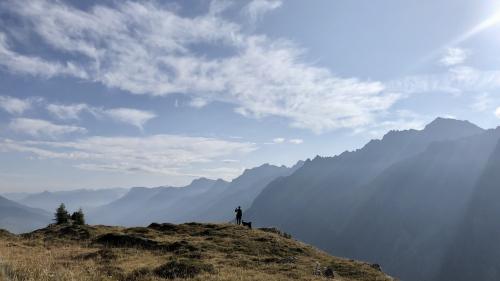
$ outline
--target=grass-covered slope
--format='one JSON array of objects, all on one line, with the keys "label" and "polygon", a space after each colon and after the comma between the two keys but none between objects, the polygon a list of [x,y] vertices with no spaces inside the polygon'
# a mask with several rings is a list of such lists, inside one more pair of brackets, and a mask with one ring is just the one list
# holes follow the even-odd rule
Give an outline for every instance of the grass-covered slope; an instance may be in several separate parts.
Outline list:
[{"label": "grass-covered slope", "polygon": [[58,280],[88,281],[93,280],[126,281],[180,279],[201,280],[326,280],[392,280],[375,265],[333,257],[312,247],[294,240],[273,229],[261,230],[250,230],[243,227],[226,224],[199,224],[192,223],[183,225],[163,224],[153,224],[146,228],[129,228],[98,226],[53,226],[30,233],[17,236],[2,232],[0,236],[0,281],[35,280],[39,281]]}]

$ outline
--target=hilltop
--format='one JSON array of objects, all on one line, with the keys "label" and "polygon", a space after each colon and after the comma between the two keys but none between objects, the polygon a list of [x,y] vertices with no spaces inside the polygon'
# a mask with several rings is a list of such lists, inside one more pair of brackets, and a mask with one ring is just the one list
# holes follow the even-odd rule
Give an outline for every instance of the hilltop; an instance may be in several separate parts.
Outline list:
[{"label": "hilltop", "polygon": [[334,257],[293,239],[284,233],[272,228],[251,230],[244,227],[227,224],[208,224],[189,223],[180,225],[168,224],[152,224],[148,227],[127,228],[104,226],[60,226],[54,225],[26,234],[14,235],[4,231],[0,232],[0,280],[18,281],[23,280],[69,280],[80,281],[87,280],[130,281],[178,279],[203,280],[326,280],[390,280],[394,280],[383,273],[377,265]]}]

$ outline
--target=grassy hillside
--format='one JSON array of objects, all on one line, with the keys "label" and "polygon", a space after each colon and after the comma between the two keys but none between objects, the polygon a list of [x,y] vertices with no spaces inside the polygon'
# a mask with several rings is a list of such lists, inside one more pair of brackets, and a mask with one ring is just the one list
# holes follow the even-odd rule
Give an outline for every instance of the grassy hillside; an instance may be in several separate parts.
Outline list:
[{"label": "grassy hillside", "polygon": [[53,226],[30,233],[17,236],[4,232],[0,232],[0,281],[36,280],[41,281],[55,280],[92,281],[98,280],[121,281],[164,280],[168,279],[211,280],[288,280],[292,279],[309,280],[393,280],[378,269],[375,265],[333,257],[312,247],[296,241],[274,229],[252,230],[243,227],[226,224],[199,224],[191,223],[182,225],[162,224],[153,224],[146,228],[129,228],[98,226]]}]

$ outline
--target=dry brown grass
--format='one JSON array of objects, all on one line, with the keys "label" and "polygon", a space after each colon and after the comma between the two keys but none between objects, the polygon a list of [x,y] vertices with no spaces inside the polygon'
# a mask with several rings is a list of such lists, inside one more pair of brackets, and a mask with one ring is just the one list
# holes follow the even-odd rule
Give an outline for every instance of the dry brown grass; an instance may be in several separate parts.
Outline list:
[{"label": "dry brown grass", "polygon": [[[93,227],[66,227],[54,226],[26,235],[11,237],[7,235],[0,235],[0,281],[147,281],[163,280],[180,276],[190,280],[211,280],[243,281],[252,280],[272,281],[296,279],[303,280],[327,280],[325,276],[316,276],[312,273],[318,262],[323,267],[327,266],[335,270],[335,278],[330,280],[354,280],[371,281],[392,279],[368,264],[332,257],[312,247],[277,234],[230,225],[200,224],[186,224],[177,226],[167,225],[147,228]],[[113,234],[103,239],[102,235]],[[108,241],[103,244],[95,241]]]}]

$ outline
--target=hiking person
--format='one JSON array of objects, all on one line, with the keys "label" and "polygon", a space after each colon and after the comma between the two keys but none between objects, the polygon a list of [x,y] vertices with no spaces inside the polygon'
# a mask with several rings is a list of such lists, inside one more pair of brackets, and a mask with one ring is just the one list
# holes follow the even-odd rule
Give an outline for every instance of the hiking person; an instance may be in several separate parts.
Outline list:
[{"label": "hiking person", "polygon": [[242,218],[242,211],[240,206],[237,206],[239,207],[235,209],[236,217],[236,224],[239,225],[241,224]]}]

